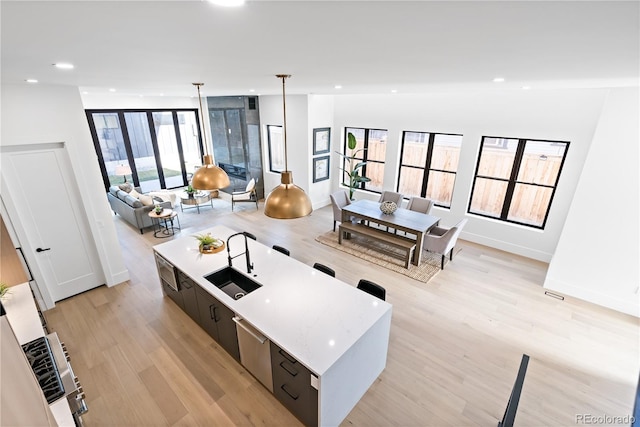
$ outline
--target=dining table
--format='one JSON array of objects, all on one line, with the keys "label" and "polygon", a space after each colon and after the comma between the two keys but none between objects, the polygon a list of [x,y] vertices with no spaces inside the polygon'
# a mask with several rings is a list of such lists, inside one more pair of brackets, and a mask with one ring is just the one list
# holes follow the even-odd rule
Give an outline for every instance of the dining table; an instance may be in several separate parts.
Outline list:
[{"label": "dining table", "polygon": [[416,248],[413,255],[412,265],[420,265],[422,253],[423,239],[424,235],[431,229],[439,224],[440,218],[432,215],[414,211],[399,207],[392,214],[386,214],[381,211],[380,207],[381,203],[364,199],[350,203],[342,208],[342,223],[349,222],[354,218],[382,225],[397,231],[403,231],[416,236]]}]

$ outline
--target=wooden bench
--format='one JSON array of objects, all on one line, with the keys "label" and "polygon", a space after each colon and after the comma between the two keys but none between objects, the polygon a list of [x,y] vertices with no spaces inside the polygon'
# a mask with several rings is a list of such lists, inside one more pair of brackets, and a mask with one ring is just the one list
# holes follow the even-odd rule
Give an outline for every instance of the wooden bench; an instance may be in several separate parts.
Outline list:
[{"label": "wooden bench", "polygon": [[416,246],[415,240],[413,240],[387,232],[383,230],[356,223],[346,222],[339,225],[339,244],[342,244],[342,238],[345,233],[351,233],[365,236],[405,251],[405,268],[409,268]]}]

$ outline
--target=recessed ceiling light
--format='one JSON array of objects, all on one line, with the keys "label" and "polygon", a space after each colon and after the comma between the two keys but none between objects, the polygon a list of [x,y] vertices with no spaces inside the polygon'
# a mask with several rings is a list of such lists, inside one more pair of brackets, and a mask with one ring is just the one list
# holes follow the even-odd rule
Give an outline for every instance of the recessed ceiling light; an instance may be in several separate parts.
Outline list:
[{"label": "recessed ceiling light", "polygon": [[36,79],[26,79],[25,81],[28,83],[38,83],[38,80]]},{"label": "recessed ceiling light", "polygon": [[82,94],[86,94],[85,95],[90,93],[87,91],[83,91]]},{"label": "recessed ceiling light", "polygon": [[110,87],[109,92],[116,92],[116,89],[115,88],[111,88]]},{"label": "recessed ceiling light", "polygon": [[342,85],[335,85],[334,88],[337,89],[342,89]]},{"label": "recessed ceiling light", "polygon": [[532,88],[529,86],[522,86],[523,91],[524,90],[528,90]]},{"label": "recessed ceiling light", "polygon": [[53,64],[56,68],[63,69],[73,69],[74,67],[74,65],[69,63],[57,63]]},{"label": "recessed ceiling light", "polygon": [[250,93],[254,93],[255,91],[255,89],[250,89],[249,91]]},{"label": "recessed ceiling light", "polygon": [[397,90],[396,89],[392,89],[391,92],[392,93],[397,93]]},{"label": "recessed ceiling light", "polygon": [[505,81],[505,78],[501,77],[497,77],[493,79],[493,82],[496,83],[500,83]]},{"label": "recessed ceiling light", "polygon": [[245,1],[243,0],[207,0],[211,3],[215,5],[227,7],[235,7],[243,5]]}]

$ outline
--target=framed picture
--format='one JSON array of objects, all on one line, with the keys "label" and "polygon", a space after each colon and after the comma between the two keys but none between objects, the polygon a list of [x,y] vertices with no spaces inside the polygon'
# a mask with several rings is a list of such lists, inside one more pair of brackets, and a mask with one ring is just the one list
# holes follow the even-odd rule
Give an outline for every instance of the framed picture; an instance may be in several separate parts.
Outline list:
[{"label": "framed picture", "polygon": [[267,125],[268,144],[269,162],[269,168],[270,172],[279,173],[283,171],[285,167],[285,154],[283,136],[283,130],[282,126],[274,125]]},{"label": "framed picture", "polygon": [[313,183],[329,179],[329,168],[330,156],[324,156],[322,157],[313,158]]},{"label": "framed picture", "polygon": [[329,153],[330,149],[330,128],[314,128],[313,131],[313,155],[321,154],[325,153]]}]

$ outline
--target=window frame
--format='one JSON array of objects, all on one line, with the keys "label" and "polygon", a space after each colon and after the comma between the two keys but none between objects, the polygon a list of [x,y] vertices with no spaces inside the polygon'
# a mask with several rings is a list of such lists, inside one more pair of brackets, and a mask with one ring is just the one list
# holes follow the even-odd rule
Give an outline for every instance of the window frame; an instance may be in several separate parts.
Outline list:
[{"label": "window frame", "polygon": [[[498,221],[521,225],[527,227],[543,230],[545,228],[558,185],[570,146],[570,141],[564,141],[545,139],[521,138],[497,136],[483,136],[480,145],[467,209],[467,213],[493,219]],[[521,181],[517,180],[524,156],[527,142],[540,142],[565,145],[563,156],[553,185],[543,184]],[[546,208],[545,215],[541,225],[537,225],[511,219],[508,219],[509,212],[517,184],[521,184],[552,189],[548,204]],[[517,140],[517,146],[512,165],[511,172],[509,178],[499,178],[477,174],[478,173],[482,159],[483,148],[487,139]],[[492,216],[471,210],[476,184],[478,178],[489,180],[499,181],[508,183],[501,212],[499,217]]]},{"label": "window frame", "polygon": [[[427,192],[429,176],[430,171],[453,174],[454,176],[454,189],[452,189],[452,195],[455,188],[455,181],[457,177],[458,166],[457,164],[455,173],[447,170],[431,168],[433,149],[434,148],[436,135],[453,136],[458,136],[463,137],[464,134],[435,132],[415,131],[404,130],[402,134],[398,171],[398,180],[396,186],[396,191],[399,192],[400,188],[402,169],[404,167],[423,170],[423,177],[421,191],[419,197],[427,197],[426,192]],[[421,167],[413,165],[406,165],[402,163],[405,146],[405,137],[407,133],[414,133],[429,134],[429,138],[427,144],[427,153],[425,161],[425,165]],[[434,205],[442,208],[449,209],[452,207],[436,203],[434,200]],[[460,144],[460,150],[462,145],[462,140]]]},{"label": "window frame", "polygon": [[[135,186],[140,186],[137,168],[135,162],[129,133],[125,116],[128,113],[141,113],[145,114],[149,125],[149,135],[155,159],[159,182],[162,189],[166,189],[166,183],[160,157],[158,142],[158,138],[155,131],[154,124],[153,113],[171,113],[174,124],[174,128],[178,153],[181,165],[184,165],[184,154],[182,144],[182,139],[179,130],[179,121],[177,116],[179,112],[192,112],[195,116],[195,123],[197,127],[197,141],[201,158],[204,148],[200,120],[198,109],[190,108],[157,108],[145,109],[134,108],[130,109],[85,109],[85,115],[87,119],[89,127],[106,191],[108,190],[111,185],[105,163],[93,116],[95,114],[116,114],[127,157],[128,164],[132,170],[131,178]],[[188,182],[187,171],[183,168],[181,171],[183,182]]]},{"label": "window frame", "polygon": [[[370,131],[382,131],[387,133],[387,139],[388,137],[388,129],[374,128],[364,128],[349,126],[345,126],[344,130],[343,147],[343,152],[346,156],[348,152],[347,144],[348,140],[347,136],[350,129],[364,130],[364,139],[363,144],[362,159],[356,157],[357,161],[366,162],[362,169],[361,175],[367,177],[367,165],[370,163],[375,163],[385,165],[386,161],[372,160],[368,159],[368,148]],[[373,190],[368,188],[367,187],[368,182],[360,182],[355,188],[359,190],[362,190],[377,194],[382,194],[382,191]],[[345,175],[343,172],[340,181],[343,186],[349,187],[349,183],[345,183]],[[344,171],[347,169],[347,161],[344,157],[342,161]],[[386,146],[385,148],[385,159],[386,157]]]}]

